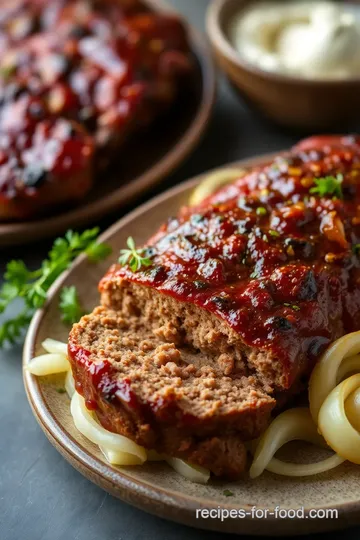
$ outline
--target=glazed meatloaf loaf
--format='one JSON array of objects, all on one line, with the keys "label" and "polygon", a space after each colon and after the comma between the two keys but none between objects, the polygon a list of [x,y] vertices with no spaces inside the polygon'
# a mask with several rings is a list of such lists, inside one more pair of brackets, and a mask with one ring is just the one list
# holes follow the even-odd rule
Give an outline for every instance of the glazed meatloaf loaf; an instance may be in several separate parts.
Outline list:
[{"label": "glazed meatloaf loaf", "polygon": [[147,126],[173,103],[192,72],[192,62],[185,29],[181,21],[173,15],[152,12],[138,0],[13,0],[2,3],[0,20],[0,219],[26,218],[34,216],[64,202],[77,202],[91,189],[94,178],[116,156],[119,149],[134,132]]},{"label": "glazed meatloaf loaf", "polygon": [[124,434],[142,445],[207,467],[218,476],[240,477],[245,465],[244,442],[257,437],[267,425],[272,411],[299,390],[319,356],[331,342],[347,332],[360,329],[360,138],[355,137],[311,138],[267,165],[255,169],[194,208],[183,208],[176,218],[171,218],[148,243],[142,252],[147,264],[134,272],[129,265],[112,267],[100,283],[102,305],[75,325],[70,335],[69,353],[78,389],[83,393],[90,408],[95,408],[102,424],[110,430]]}]

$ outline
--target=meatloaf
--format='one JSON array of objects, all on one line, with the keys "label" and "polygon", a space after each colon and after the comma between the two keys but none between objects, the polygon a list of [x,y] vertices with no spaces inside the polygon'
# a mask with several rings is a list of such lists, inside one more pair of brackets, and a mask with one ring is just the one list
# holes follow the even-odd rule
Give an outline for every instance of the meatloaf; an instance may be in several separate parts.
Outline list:
[{"label": "meatloaf", "polygon": [[[116,157],[118,150],[133,132],[147,126],[173,103],[192,70],[192,62],[185,29],[181,21],[173,15],[154,13],[138,0],[10,0],[1,6],[0,23],[0,219],[25,218],[34,216],[64,202],[76,202],[88,192],[96,175]],[[53,125],[66,125],[59,136]]]},{"label": "meatloaf", "polygon": [[102,425],[108,429],[124,435],[149,449],[154,449],[163,454],[174,455],[211,469],[215,474],[232,478],[239,476],[244,469],[246,454],[243,441],[257,437],[267,424],[275,402],[253,375],[239,374],[235,378],[225,374],[232,359],[228,354],[220,354],[214,359],[199,350],[188,347],[184,340],[173,341],[164,339],[163,335],[146,327],[138,317],[100,306],[74,326],[69,339],[69,352],[77,390],[84,395],[88,407],[95,410]]},{"label": "meatloaf", "polygon": [[276,405],[284,404],[306,381],[314,364],[329,343],[346,333],[360,328],[360,137],[311,138],[264,166],[256,168],[210,197],[195,208],[183,208],[177,217],[169,219],[139,252],[147,263],[136,270],[129,265],[114,265],[100,283],[102,306],[76,324],[70,334],[69,353],[78,387],[108,429],[124,434],[147,447],[204,465],[219,476],[239,477],[245,466],[243,442],[258,436],[265,428]]}]

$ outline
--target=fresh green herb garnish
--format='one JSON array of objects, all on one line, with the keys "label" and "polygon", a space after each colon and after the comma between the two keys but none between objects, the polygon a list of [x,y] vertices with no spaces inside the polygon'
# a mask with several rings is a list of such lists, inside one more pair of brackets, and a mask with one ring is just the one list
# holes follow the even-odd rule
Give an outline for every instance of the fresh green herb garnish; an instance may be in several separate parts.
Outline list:
[{"label": "fresh green herb garnish", "polygon": [[96,263],[101,261],[107,258],[112,252],[112,248],[108,244],[104,243],[96,242],[92,242],[86,249],[86,254],[90,262]]},{"label": "fresh green herb garnish", "polygon": [[[35,310],[43,306],[46,300],[48,290],[54,282],[70,265],[73,260],[80,254],[86,254],[92,262],[98,262],[111,253],[111,248],[105,244],[101,244],[97,242],[99,227],[79,233],[69,230],[63,238],[56,239],[46,259],[42,263],[41,268],[33,271],[28,268],[22,260],[12,260],[7,265],[4,277],[5,281],[0,290],[0,314],[5,312],[9,305],[16,299],[22,299],[24,305],[22,311],[14,318],[6,321],[0,325],[0,347],[7,343],[14,344],[22,335],[28,325]],[[70,294],[65,292],[61,296],[60,308],[65,321],[70,318]],[[62,301],[67,305],[63,308],[61,307]],[[74,315],[74,303],[71,308]]]},{"label": "fresh green herb garnish", "polygon": [[300,311],[301,308],[298,306],[293,304],[287,303],[282,304],[287,307],[289,307],[295,311]]},{"label": "fresh green herb garnish", "polygon": [[18,338],[22,336],[24,328],[28,326],[30,322],[32,317],[32,313],[29,313],[26,309],[20,313],[12,319],[4,322],[0,327],[0,348],[6,341],[11,345],[15,344]]},{"label": "fresh green herb garnish", "polygon": [[358,255],[360,252],[360,244],[355,244],[352,246],[352,250],[354,254]]},{"label": "fresh green herb garnish", "polygon": [[9,65],[1,67],[0,70],[0,76],[1,76],[5,79],[7,79],[16,72],[16,68],[17,69],[15,64],[9,64]]},{"label": "fresh green herb garnish", "polygon": [[310,189],[310,193],[317,194],[321,197],[323,197],[327,195],[331,195],[339,199],[343,198],[342,188],[343,176],[341,173],[336,176],[328,176],[320,178],[315,178],[314,182],[316,185]]},{"label": "fresh green herb garnish", "polygon": [[64,323],[73,324],[77,322],[84,315],[84,311],[80,304],[77,291],[75,285],[70,287],[65,287],[61,290],[59,307],[61,312],[61,318]]},{"label": "fresh green herb garnish", "polygon": [[118,261],[122,266],[128,265],[130,267],[131,271],[135,273],[136,271],[140,270],[142,266],[148,267],[153,263],[149,258],[145,256],[146,252],[145,248],[136,249],[135,243],[133,237],[128,237],[127,242],[128,249],[121,249]]},{"label": "fresh green herb garnish", "polygon": [[234,493],[230,490],[229,489],[225,489],[223,492],[223,493],[226,497],[233,496],[234,496]]},{"label": "fresh green herb garnish", "polygon": [[267,211],[265,207],[258,207],[256,210],[256,214],[259,216],[263,216],[267,214]]},{"label": "fresh green herb garnish", "polygon": [[274,230],[271,229],[267,232],[271,235],[270,236],[274,237],[278,237],[280,236],[279,232],[278,232]]}]

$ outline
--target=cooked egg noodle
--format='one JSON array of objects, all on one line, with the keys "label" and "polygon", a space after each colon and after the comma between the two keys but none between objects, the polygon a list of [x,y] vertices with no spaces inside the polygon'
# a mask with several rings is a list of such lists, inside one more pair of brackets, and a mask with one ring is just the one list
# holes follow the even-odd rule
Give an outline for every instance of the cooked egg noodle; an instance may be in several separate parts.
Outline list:
[{"label": "cooked egg noodle", "polygon": [[67,345],[52,339],[47,339],[41,344],[48,354],[41,355],[33,359],[26,369],[31,373],[37,376],[44,376],[66,372],[65,388],[71,400],[70,408],[74,423],[79,432],[90,441],[99,446],[102,453],[110,464],[122,466],[141,465],[147,461],[166,461],[177,472],[191,481],[199,483],[206,483],[210,477],[210,472],[204,468],[195,466],[177,458],[170,458],[163,456],[152,450],[148,451],[128,438],[109,431],[102,427],[98,421],[95,414],[87,409],[84,398],[76,392],[75,384],[67,356]]}]

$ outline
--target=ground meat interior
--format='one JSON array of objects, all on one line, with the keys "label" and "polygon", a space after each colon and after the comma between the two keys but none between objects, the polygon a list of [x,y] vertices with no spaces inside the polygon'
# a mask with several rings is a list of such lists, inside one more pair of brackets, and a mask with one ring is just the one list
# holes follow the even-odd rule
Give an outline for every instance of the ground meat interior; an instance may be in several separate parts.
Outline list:
[{"label": "ground meat interior", "polygon": [[[127,265],[114,265],[100,284],[104,304],[114,307],[122,306],[126,298],[140,309],[157,314],[156,293],[173,304],[167,316],[172,319],[180,304],[190,304],[193,310],[206,313],[223,322],[217,344],[229,338],[238,352],[243,351],[262,379],[267,378],[280,389],[289,389],[303,373],[309,374],[316,360],[329,344],[340,336],[360,329],[360,136],[343,137],[337,136],[324,145],[298,146],[267,164],[253,169],[197,206],[183,208],[177,216],[168,219],[145,247],[144,254],[151,263],[135,272]],[[189,339],[197,339],[199,330],[186,328]],[[144,289],[148,289],[148,299],[144,300]]]},{"label": "ground meat interior", "polygon": [[[243,442],[258,436],[267,424],[275,402],[272,396],[253,375],[246,375],[240,370],[237,374],[227,375],[227,364],[232,361],[229,355],[219,353],[215,355],[205,354],[179,339],[174,343],[170,335],[145,326],[137,316],[123,316],[120,312],[99,307],[90,315],[85,317],[74,327],[70,337],[69,349],[77,390],[84,395],[88,407],[95,410],[102,424],[109,429],[127,436],[148,448],[152,448],[161,453],[178,456],[200,465],[208,467],[216,474],[235,478],[242,474],[246,463],[246,455]],[[211,463],[212,449],[221,447],[233,449],[217,455],[215,463]]]}]

